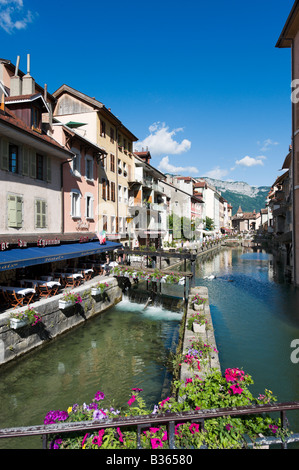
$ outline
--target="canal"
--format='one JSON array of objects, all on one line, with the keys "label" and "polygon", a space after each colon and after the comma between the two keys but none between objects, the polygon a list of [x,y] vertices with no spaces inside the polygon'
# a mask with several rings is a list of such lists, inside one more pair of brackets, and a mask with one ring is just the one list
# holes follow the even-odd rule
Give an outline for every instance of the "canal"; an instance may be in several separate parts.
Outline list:
[{"label": "canal", "polygon": [[[97,390],[101,390],[119,406],[126,403],[133,387],[142,388],[145,401],[151,408],[169,394],[171,376],[166,365],[170,351],[175,351],[182,314],[154,306],[143,310],[144,304],[123,300],[120,304],[82,326],[66,334],[11,366],[0,369],[0,427],[27,426],[42,423],[47,412],[52,409],[63,410],[76,403],[90,402]],[[299,400],[299,390],[298,383],[299,365],[291,361],[291,342],[299,337],[299,291],[284,281],[280,269],[269,254],[240,248],[226,248],[209,253],[197,259],[196,284],[208,287],[211,311],[222,370],[228,367],[239,367],[252,376],[254,381],[252,392],[257,396],[267,388],[281,401]],[[41,439],[0,440],[0,448],[41,448]],[[288,417],[294,432],[299,432],[299,412],[290,412]],[[172,295],[178,294],[175,288]]]},{"label": "canal", "polygon": [[[230,367],[239,367],[252,376],[255,384],[250,387],[255,396],[267,389],[272,391],[278,402],[299,401],[299,363],[292,362],[291,355],[294,350],[291,346],[291,342],[295,339],[299,339],[299,290],[285,281],[282,272],[282,267],[276,263],[271,254],[261,251],[255,252],[251,250],[241,248],[237,249],[227,248],[213,254],[206,255],[202,260],[198,258],[196,273],[196,284],[208,287],[211,312],[222,371]],[[288,413],[288,418],[294,432],[299,432],[299,416],[298,411]]]}]

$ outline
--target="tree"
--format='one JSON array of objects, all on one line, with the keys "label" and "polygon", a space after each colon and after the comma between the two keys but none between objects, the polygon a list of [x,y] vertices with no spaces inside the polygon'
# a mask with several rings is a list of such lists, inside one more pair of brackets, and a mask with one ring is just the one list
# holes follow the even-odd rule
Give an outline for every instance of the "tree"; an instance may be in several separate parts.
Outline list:
[{"label": "tree", "polygon": [[212,230],[210,231],[214,230],[215,227],[214,220],[209,217],[206,217],[204,221],[205,223],[206,230]]}]

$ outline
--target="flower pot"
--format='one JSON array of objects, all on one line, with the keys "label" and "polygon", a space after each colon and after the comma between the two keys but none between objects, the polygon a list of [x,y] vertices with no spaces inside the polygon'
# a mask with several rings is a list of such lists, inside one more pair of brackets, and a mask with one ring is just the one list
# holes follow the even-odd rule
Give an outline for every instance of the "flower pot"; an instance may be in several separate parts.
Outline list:
[{"label": "flower pot", "polygon": [[27,325],[28,324],[28,320],[26,318],[22,319],[12,318],[10,320],[10,328],[13,329],[17,329]]},{"label": "flower pot", "polygon": [[193,309],[196,311],[204,311],[204,304],[198,304],[194,303],[193,305]]},{"label": "flower pot", "polygon": [[102,297],[103,291],[102,293],[101,289],[93,288],[91,290],[91,295],[94,296],[99,296],[101,295]]},{"label": "flower pot", "polygon": [[205,323],[201,325],[195,322],[193,322],[193,332],[198,333],[205,333],[206,328],[206,324]]},{"label": "flower pot", "polygon": [[74,305],[75,303],[74,301],[70,300],[67,301],[63,300],[59,300],[59,309],[63,310],[68,308]]}]

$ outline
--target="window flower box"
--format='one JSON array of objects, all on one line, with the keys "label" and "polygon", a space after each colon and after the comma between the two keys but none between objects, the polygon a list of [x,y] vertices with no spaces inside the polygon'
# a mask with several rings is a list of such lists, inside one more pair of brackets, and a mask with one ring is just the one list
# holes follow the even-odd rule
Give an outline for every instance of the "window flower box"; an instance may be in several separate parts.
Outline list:
[{"label": "window flower box", "polygon": [[29,307],[24,311],[11,314],[10,319],[10,328],[13,329],[17,329],[27,325],[35,326],[34,325],[41,321],[41,317],[40,316],[33,308]]},{"label": "window flower box", "polygon": [[195,322],[194,321],[192,326],[193,328],[193,332],[196,333],[205,333],[206,329],[206,323],[200,324]]},{"label": "window flower box", "polygon": [[63,295],[62,299],[59,299],[59,309],[64,310],[78,303],[82,303],[82,299],[80,295],[72,292],[68,292]]},{"label": "window flower box", "polygon": [[27,325],[28,324],[28,320],[27,318],[19,319],[15,318],[11,318],[10,321],[10,328],[13,329],[17,329]]},{"label": "window flower box", "polygon": [[91,295],[93,296],[97,296],[102,295],[107,287],[109,287],[109,284],[105,282],[103,283],[99,283],[94,286],[92,286],[91,291]]}]

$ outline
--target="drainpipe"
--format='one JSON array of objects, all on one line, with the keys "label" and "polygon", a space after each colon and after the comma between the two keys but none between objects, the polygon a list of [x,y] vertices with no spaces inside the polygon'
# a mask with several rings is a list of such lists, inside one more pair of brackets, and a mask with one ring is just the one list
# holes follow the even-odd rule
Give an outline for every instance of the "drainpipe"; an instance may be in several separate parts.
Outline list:
[{"label": "drainpipe", "polygon": [[[295,224],[296,217],[295,204],[295,162],[294,164],[295,156],[295,106],[292,100],[292,220],[292,235],[293,257],[293,281],[295,285],[297,284],[296,265],[297,267],[296,256],[296,247]],[[294,67],[294,39],[291,39],[291,61],[292,65],[291,70],[291,77],[292,83],[295,78]]]},{"label": "drainpipe", "polygon": [[116,227],[118,230],[119,233],[119,204],[118,185],[118,134],[119,126],[116,126],[116,160],[115,164],[116,172],[116,187],[115,191],[116,197]]},{"label": "drainpipe", "polygon": [[74,157],[61,163],[60,167],[61,185],[61,232],[63,235],[65,226],[64,221],[64,196],[63,177],[63,165],[67,163],[72,162],[75,155],[74,156]]}]

